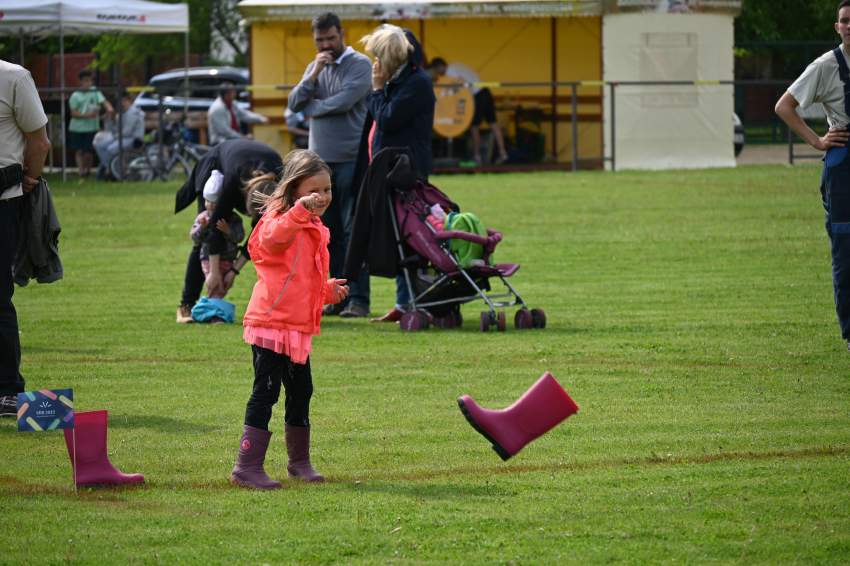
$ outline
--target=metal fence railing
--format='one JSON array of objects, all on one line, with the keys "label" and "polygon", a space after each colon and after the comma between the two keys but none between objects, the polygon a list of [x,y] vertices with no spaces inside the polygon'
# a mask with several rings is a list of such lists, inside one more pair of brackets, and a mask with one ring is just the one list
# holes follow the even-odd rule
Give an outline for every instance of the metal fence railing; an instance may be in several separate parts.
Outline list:
[{"label": "metal fence railing", "polygon": [[[553,107],[551,114],[553,135],[552,146],[557,149],[557,124],[558,118],[556,108],[560,104],[556,89],[569,89],[571,138],[572,144],[571,169],[576,172],[582,163],[600,163],[610,162],[612,170],[617,171],[617,91],[624,88],[646,86],[704,86],[717,85],[741,87],[758,86],[788,86],[789,81],[722,81],[701,80],[693,81],[616,81],[586,81],[540,82],[500,82],[458,83],[456,87],[505,88],[520,88],[543,87],[552,89],[551,103]],[[578,147],[579,98],[578,90],[582,87],[597,87],[608,90],[609,98],[602,106],[602,122],[607,109],[610,122],[609,155],[580,157]],[[180,92],[219,91],[221,87],[215,86],[164,87],[102,87],[100,91],[115,96],[118,128],[121,132],[123,112],[120,102],[123,93],[153,92],[157,105],[157,140],[164,140],[165,118],[164,100]],[[66,95],[85,89],[75,88],[41,88],[39,92],[49,96],[60,94],[63,101],[61,110],[62,120],[62,161],[63,181],[66,181],[65,128],[65,111]],[[232,90],[253,92],[262,91],[290,91],[297,85],[234,85]],[[792,131],[789,136],[789,163],[793,164],[795,159],[807,159],[815,156],[795,156],[793,146],[794,135]],[[163,144],[160,142],[157,176],[163,180]],[[183,121],[187,118],[188,102],[184,97]],[[123,167],[123,144],[119,144],[119,161]],[[120,177],[124,178],[123,168]]]}]

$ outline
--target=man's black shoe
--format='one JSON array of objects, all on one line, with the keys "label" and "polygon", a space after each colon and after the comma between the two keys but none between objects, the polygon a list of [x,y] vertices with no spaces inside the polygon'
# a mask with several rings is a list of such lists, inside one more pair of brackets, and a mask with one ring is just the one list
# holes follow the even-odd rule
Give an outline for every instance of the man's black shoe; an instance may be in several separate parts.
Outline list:
[{"label": "man's black shoe", "polygon": [[324,306],[322,310],[322,316],[336,316],[340,315],[343,311],[345,307],[338,303],[336,304],[329,304]]},{"label": "man's black shoe", "polygon": [[11,416],[17,417],[18,406],[17,401],[17,396],[0,396],[0,417],[4,417]]}]

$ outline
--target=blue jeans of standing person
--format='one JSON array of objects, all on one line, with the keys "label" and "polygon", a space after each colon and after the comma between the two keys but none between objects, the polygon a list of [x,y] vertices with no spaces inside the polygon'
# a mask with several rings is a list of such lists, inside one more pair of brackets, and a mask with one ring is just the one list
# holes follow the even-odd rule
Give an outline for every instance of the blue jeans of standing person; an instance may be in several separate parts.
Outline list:
[{"label": "blue jeans of standing person", "polygon": [[825,227],[830,240],[831,248],[834,295],[835,304],[843,339],[850,340],[850,158],[847,147],[835,147],[830,149],[825,157],[820,189],[825,213]]},{"label": "blue jeans of standing person", "polygon": [[[395,309],[407,312],[411,307],[411,298],[406,279],[403,275],[398,275],[396,279],[397,287],[396,302]],[[412,278],[414,274],[410,273]],[[413,270],[408,271],[412,272]]]},{"label": "blue jeans of standing person", "polygon": [[[352,215],[356,200],[352,194],[352,183],[356,162],[345,163],[327,163],[332,172],[332,191],[333,199],[330,207],[322,217],[322,221],[328,228],[330,232],[330,243],[328,247],[330,258],[330,276],[341,279],[353,221]],[[370,304],[370,287],[368,270],[361,269],[359,280],[346,282],[350,288],[348,298],[341,304],[346,305],[348,301],[362,305],[368,308]]]},{"label": "blue jeans of standing person", "polygon": [[16,250],[22,234],[23,199],[29,197],[23,196],[7,199],[0,199],[0,396],[14,395],[25,391],[25,382],[19,371],[21,354],[20,341],[16,311],[12,301],[14,290],[12,267]]}]

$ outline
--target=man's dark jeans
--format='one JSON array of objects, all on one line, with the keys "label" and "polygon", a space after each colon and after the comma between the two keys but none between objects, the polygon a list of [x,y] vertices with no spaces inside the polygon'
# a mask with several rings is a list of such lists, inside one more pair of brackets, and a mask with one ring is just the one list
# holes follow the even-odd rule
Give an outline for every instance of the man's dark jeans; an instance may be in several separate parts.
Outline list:
[{"label": "man's dark jeans", "polygon": [[826,212],[825,226],[831,246],[834,298],[843,340],[850,340],[850,156],[847,148],[831,148],[826,157],[820,186],[823,204]]},{"label": "man's dark jeans", "polygon": [[23,196],[6,200],[0,200],[0,396],[15,395],[26,390],[25,382],[20,373],[21,348],[16,313],[12,300],[14,289],[12,274],[12,266],[16,249],[22,234]]},{"label": "man's dark jeans", "polygon": [[[331,205],[322,217],[322,221],[329,229],[331,238],[328,248],[330,257],[329,276],[341,279],[351,230],[353,223],[352,215],[356,200],[352,195],[352,183],[356,161],[347,163],[328,163],[332,173],[332,191],[333,199]],[[347,299],[341,304],[346,305],[349,301],[369,308],[370,303],[370,286],[368,270],[362,269],[358,281],[347,281],[350,291]]]}]

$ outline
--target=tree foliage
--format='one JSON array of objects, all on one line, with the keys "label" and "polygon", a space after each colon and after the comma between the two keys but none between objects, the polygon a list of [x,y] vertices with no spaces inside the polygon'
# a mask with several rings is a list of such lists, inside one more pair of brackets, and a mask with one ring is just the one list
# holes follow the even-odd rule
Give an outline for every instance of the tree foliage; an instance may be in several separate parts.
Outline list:
[{"label": "tree foliage", "polygon": [[735,22],[735,42],[748,41],[826,41],[835,40],[837,45],[840,41],[833,26],[837,19],[836,9],[840,0],[744,0],[741,15]]},{"label": "tree foliage", "polygon": [[[817,45],[816,42],[827,42],[837,46],[841,41],[834,28],[837,17],[836,9],[841,0],[744,0],[741,16],[735,20],[736,64],[735,76],[739,79],[795,79],[813,59],[830,49],[829,45]],[[745,42],[801,42],[796,45],[782,45],[740,46]],[[801,44],[808,41],[809,45]]]},{"label": "tree foliage", "polygon": [[232,47],[237,54],[234,62],[237,66],[247,66],[247,55],[246,51],[247,37],[245,29],[239,25],[241,15],[237,7],[238,0],[219,0],[211,2],[210,23],[211,29],[218,33],[214,40],[224,41]]},{"label": "tree foliage", "polygon": [[[184,34],[159,34],[155,35],[103,35],[92,50],[100,55],[98,66],[102,69],[106,69],[112,64],[122,62],[141,65],[147,57],[163,54],[182,54],[185,50],[185,41]],[[210,20],[211,6],[218,0],[182,0],[188,2],[190,15],[189,52],[194,53],[208,53],[210,44]],[[180,0],[157,0],[166,3],[179,3]]]},{"label": "tree foliage", "polygon": [[[122,62],[133,64],[142,64],[147,57],[162,54],[184,54],[184,34],[157,34],[153,35],[113,35],[91,36],[70,36],[65,38],[65,53],[83,53],[94,52],[100,55],[98,66],[102,69],[108,68],[110,64]],[[191,53],[209,53],[211,35],[210,18],[214,5],[226,0],[154,0],[166,3],[174,3],[185,2],[189,3],[190,21],[189,45]],[[33,43],[26,38],[24,49],[27,54],[59,54],[59,37],[51,37]],[[20,39],[12,37],[0,39],[0,58],[6,59],[19,56],[20,50]]]}]

